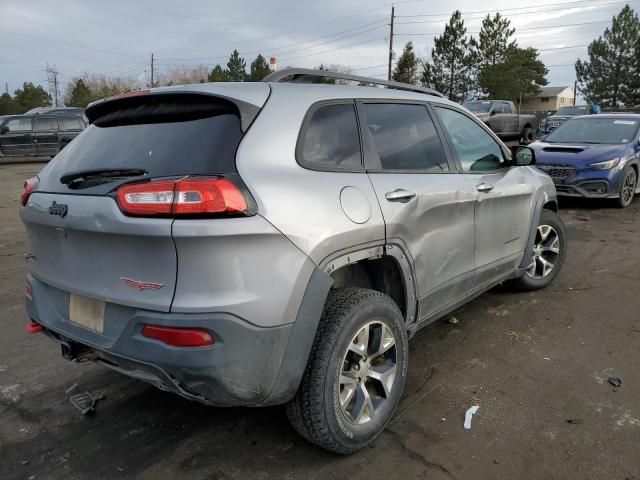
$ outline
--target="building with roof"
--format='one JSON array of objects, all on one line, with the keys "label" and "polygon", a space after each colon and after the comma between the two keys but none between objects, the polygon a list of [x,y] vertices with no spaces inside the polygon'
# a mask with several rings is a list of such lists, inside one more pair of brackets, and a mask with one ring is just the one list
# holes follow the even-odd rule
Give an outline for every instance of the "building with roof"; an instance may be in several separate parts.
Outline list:
[{"label": "building with roof", "polygon": [[575,96],[574,90],[569,86],[548,86],[542,87],[539,94],[535,96],[523,98],[520,109],[521,111],[540,112],[557,111],[560,107],[573,105]]}]

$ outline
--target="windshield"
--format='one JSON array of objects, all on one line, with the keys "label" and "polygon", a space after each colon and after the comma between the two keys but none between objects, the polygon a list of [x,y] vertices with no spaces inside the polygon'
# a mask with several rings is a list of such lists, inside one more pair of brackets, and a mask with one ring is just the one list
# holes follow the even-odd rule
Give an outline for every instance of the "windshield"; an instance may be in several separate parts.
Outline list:
[{"label": "windshield", "polygon": [[573,106],[571,107],[561,107],[556,113],[556,115],[565,115],[572,116],[585,115],[589,113],[587,106]]},{"label": "windshield", "polygon": [[630,142],[635,138],[638,130],[639,120],[633,119],[600,118],[596,116],[572,119],[559,127],[546,137],[545,141],[550,143],[603,144],[621,144]]},{"label": "windshield", "polygon": [[491,103],[493,102],[487,101],[473,101],[469,102],[464,102],[463,106],[472,112],[477,113],[489,113],[491,108]]}]

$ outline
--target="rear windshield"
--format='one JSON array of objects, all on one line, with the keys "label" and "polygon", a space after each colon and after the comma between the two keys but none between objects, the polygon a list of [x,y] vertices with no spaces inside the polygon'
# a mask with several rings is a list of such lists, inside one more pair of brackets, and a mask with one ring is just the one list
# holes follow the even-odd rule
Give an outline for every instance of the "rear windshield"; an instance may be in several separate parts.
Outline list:
[{"label": "rear windshield", "polygon": [[470,111],[476,113],[488,113],[491,109],[492,102],[488,101],[469,101],[471,102],[466,102],[462,105]]},{"label": "rear windshield", "polygon": [[[98,118],[55,157],[42,173],[39,191],[65,191],[67,186],[60,183],[60,177],[70,173],[85,170],[116,169],[138,169],[146,171],[148,177],[169,177],[187,175],[226,174],[236,172],[235,159],[236,150],[242,137],[240,118],[233,106],[225,104],[188,105],[156,102],[152,105],[144,105],[112,111]],[[92,192],[73,191],[77,193],[98,193]]]},{"label": "rear windshield", "polygon": [[546,137],[545,141],[549,143],[605,144],[621,144],[631,142],[637,134],[639,126],[639,121],[634,119],[622,118],[598,118],[598,116],[591,116],[580,118],[570,119]]},{"label": "rear windshield", "polygon": [[572,116],[585,115],[589,113],[589,110],[587,106],[575,106],[571,107],[562,107],[555,113],[558,115],[567,115]]}]

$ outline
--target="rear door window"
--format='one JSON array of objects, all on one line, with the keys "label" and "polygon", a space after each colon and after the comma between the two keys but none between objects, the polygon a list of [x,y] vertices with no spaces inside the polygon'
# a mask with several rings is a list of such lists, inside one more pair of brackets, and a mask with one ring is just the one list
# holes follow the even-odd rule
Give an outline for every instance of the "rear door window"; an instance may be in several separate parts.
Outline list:
[{"label": "rear door window", "polygon": [[378,158],[382,169],[390,171],[417,171],[438,173],[449,170],[446,152],[433,121],[424,105],[396,104],[388,103],[384,104],[364,104],[368,130],[372,140],[374,151]]},{"label": "rear door window", "polygon": [[[240,117],[236,108],[231,102],[198,94],[195,99],[175,100],[150,99],[148,104],[139,104],[112,109],[94,120],[93,124],[82,131],[68,148],[63,149],[49,165],[47,174],[40,184],[40,191],[66,191],[67,187],[59,182],[60,177],[71,172],[86,170],[115,169],[140,169],[146,171],[149,178],[189,175],[208,175],[236,173],[235,155],[242,136]],[[78,194],[102,193],[89,188],[73,191]]]},{"label": "rear door window", "polygon": [[336,104],[322,105],[311,112],[303,126],[297,152],[298,161],[302,166],[313,169],[336,171],[357,171],[362,169],[362,159],[359,134],[354,103]]},{"label": "rear door window", "polygon": [[36,118],[36,131],[41,132],[57,131],[59,128],[57,119],[53,118]]}]

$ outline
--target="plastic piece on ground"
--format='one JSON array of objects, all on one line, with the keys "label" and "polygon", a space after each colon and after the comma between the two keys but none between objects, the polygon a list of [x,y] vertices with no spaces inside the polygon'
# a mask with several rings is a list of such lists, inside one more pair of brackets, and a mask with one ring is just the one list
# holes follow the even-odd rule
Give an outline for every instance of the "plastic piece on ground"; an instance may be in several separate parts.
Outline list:
[{"label": "plastic piece on ground", "polygon": [[464,423],[464,428],[468,430],[472,429],[471,428],[471,420],[473,415],[478,411],[479,407],[480,406],[472,406],[466,411]]}]

